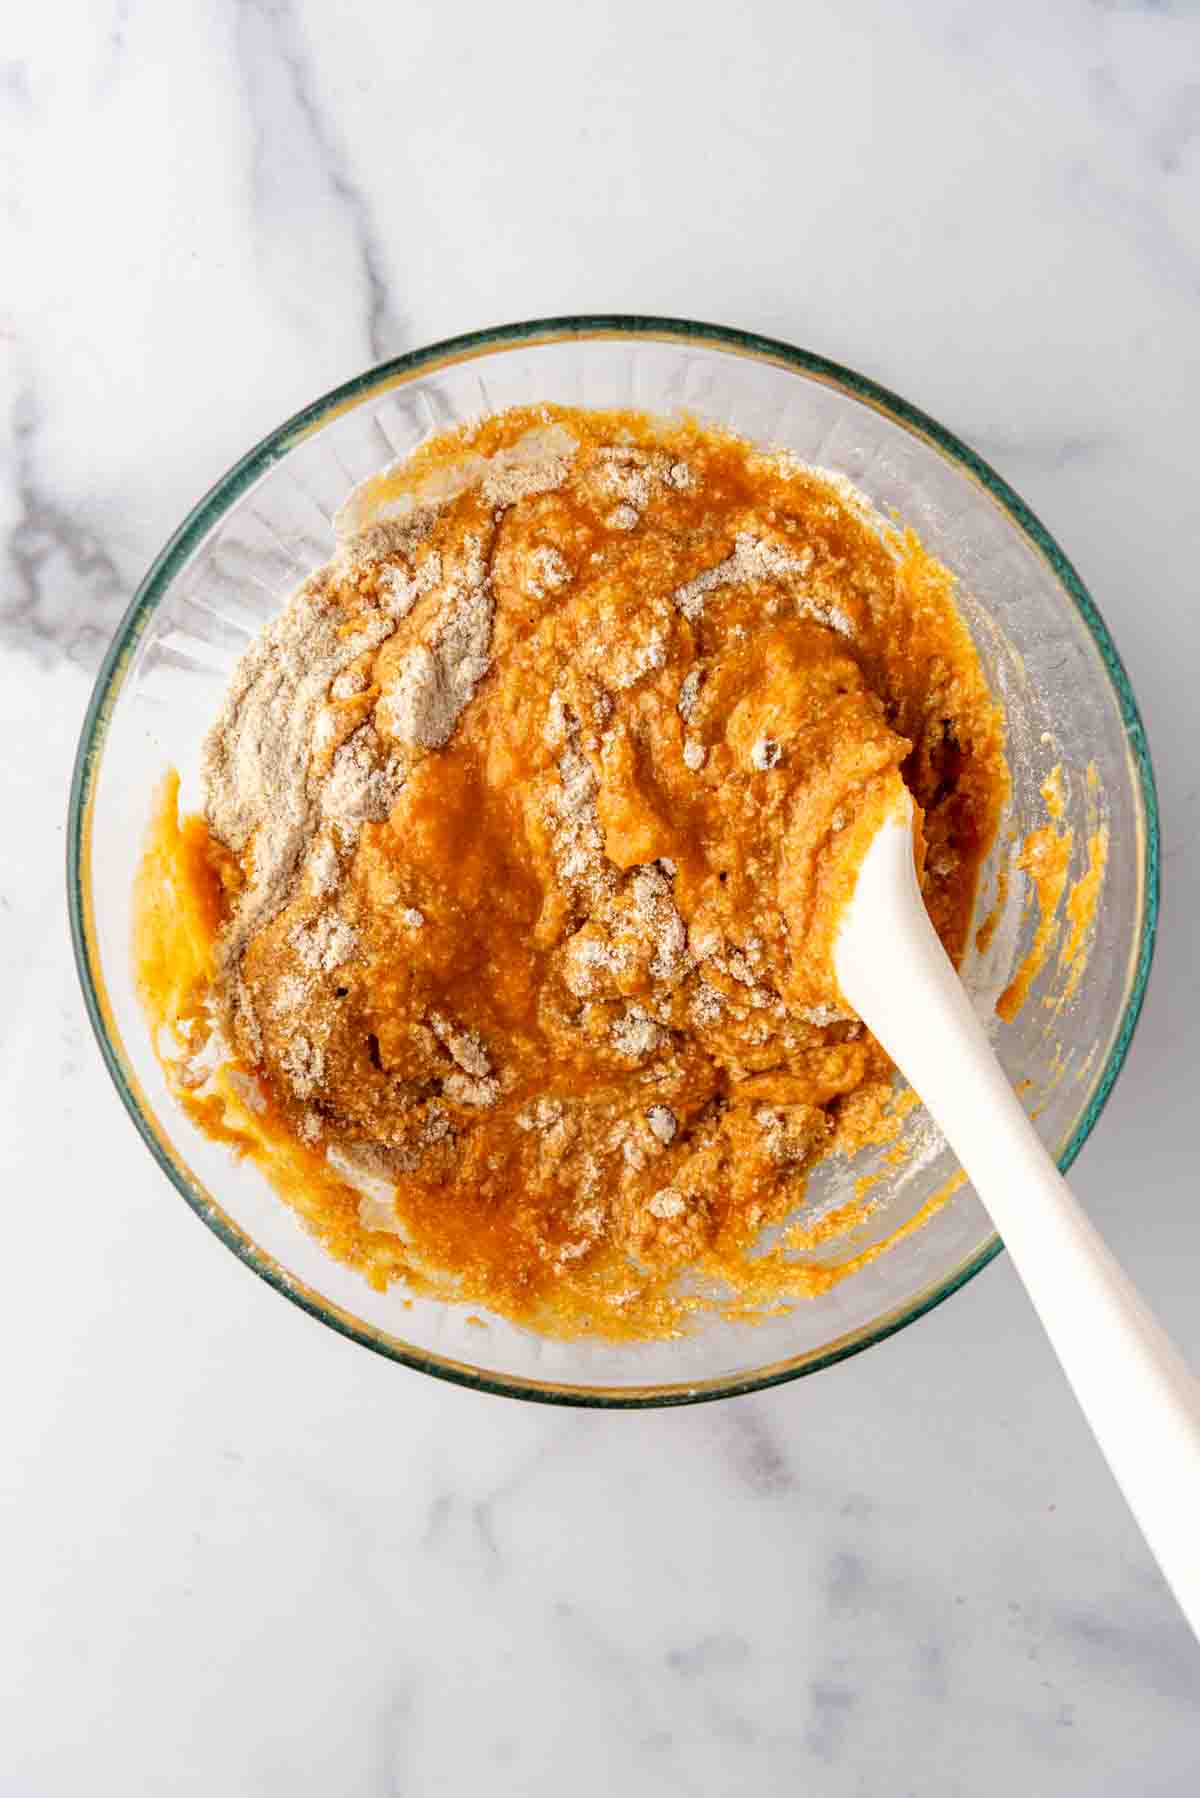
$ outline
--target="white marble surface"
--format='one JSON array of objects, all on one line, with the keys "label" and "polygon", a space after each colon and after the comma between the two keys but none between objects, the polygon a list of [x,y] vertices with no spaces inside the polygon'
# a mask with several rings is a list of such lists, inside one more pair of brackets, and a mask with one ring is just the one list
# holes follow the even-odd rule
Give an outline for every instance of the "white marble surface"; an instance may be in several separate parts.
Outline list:
[{"label": "white marble surface", "polygon": [[1200,1359],[1200,1220],[1193,1144],[1200,1031],[1193,940],[1200,861],[1196,447],[1200,396],[1200,15],[1192,4],[752,4],[380,4],[369,0],[56,0],[12,15],[0,51],[0,350],[6,431],[0,475],[0,713],[6,724],[0,841],[0,1191],[5,1209],[0,1480],[0,1794],[60,1798],[82,1793],[309,1794],[791,1793],[1191,1798],[1200,1768],[1200,1654],[1159,1582],[1004,1261],[919,1326],[847,1365],[773,1394],[684,1412],[617,1416],[556,1412],[468,1395],[377,1360],[280,1302],[199,1226],[153,1167],[109,1089],[86,1028],[67,949],[61,874],[65,782],[97,655],[151,554],[198,493],[282,415],[379,356],[503,318],[602,308],[700,315],[780,334],[867,370],[943,418],[996,462],[1068,545],[1114,629],[1150,723],[1166,815],[1166,914],[1148,1009],[1125,1073],[1075,1178],[1094,1213],[1183,1344]]}]

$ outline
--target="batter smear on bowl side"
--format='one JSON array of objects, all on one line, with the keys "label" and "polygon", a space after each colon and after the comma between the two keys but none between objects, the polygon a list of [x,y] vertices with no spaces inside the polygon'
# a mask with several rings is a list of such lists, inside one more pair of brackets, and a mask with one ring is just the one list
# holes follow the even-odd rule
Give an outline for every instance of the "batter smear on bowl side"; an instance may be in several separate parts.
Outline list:
[{"label": "batter smear on bowl side", "polygon": [[954,603],[952,579],[911,534],[884,523],[843,480],[696,425],[550,407],[506,413],[436,439],[354,496],[332,561],[308,579],[243,657],[203,750],[204,815],[179,821],[175,777],[166,782],[137,883],[135,951],[139,983],[173,1089],[196,1121],[256,1160],[327,1247],[379,1287],[398,1279],[556,1334],[661,1335],[702,1305],[777,1301],[826,1287],[837,1271],[762,1245],[767,1226],[802,1218],[805,1175],[820,1158],[883,1140],[896,1129],[892,1067],[835,989],[829,935],[889,789],[903,777],[920,807],[924,901],[953,959],[964,952],[978,877],[1008,792],[1001,716]]}]

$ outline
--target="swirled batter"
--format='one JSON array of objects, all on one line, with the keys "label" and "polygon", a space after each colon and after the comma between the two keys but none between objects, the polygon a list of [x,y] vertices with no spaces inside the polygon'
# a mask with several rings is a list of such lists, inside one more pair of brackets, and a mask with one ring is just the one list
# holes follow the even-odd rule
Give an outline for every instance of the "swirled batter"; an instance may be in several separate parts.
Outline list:
[{"label": "swirled batter", "polygon": [[814,1161],[887,1134],[893,1069],[836,990],[829,937],[875,820],[902,778],[921,807],[924,901],[952,957],[962,955],[977,881],[1007,791],[1000,716],[954,604],[951,579],[910,534],[884,525],[842,481],[712,431],[620,414],[543,409],[504,414],[436,440],[359,495],[333,561],[308,580],[241,662],[204,752],[205,816],[179,826],[169,789],[139,881],[139,973],[151,1015],[176,1033],[171,1078],[196,1118],[256,1156],[329,1247],[380,1285],[400,1276],[551,1331],[643,1335],[677,1327],[700,1289],[790,1294],[827,1282],[802,1262],[753,1259],[765,1227],[796,1214]]}]

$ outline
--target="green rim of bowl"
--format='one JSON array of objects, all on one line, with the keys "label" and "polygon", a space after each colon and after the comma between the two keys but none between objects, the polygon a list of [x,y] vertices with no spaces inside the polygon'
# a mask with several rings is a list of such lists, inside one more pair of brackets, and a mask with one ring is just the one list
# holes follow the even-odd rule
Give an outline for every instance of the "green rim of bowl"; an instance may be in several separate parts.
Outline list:
[{"label": "green rim of bowl", "polygon": [[1043,556],[1086,625],[1106,668],[1121,714],[1143,808],[1143,911],[1130,988],[1115,1039],[1089,1103],[1057,1160],[1065,1173],[1098,1120],[1127,1053],[1141,1011],[1151,962],[1159,912],[1160,832],[1157,793],[1146,735],[1129,679],[1112,638],[1084,583],[1051,534],[1002,477],[948,429],[875,381],[822,356],[755,333],[700,322],[639,315],[597,314],[519,322],[461,335],[384,362],[331,391],[290,418],[238,461],[189,514],[149,568],[114,636],[98,674],[82,727],[70,791],[67,848],[68,902],[73,949],[85,1003],[102,1055],[122,1101],[155,1160],[193,1210],[244,1263],[288,1299],[332,1329],[394,1361],[478,1391],[553,1404],[621,1409],[696,1403],[765,1389],[817,1371],[877,1344],[941,1304],[991,1262],[1004,1246],[995,1234],[945,1278],[880,1318],[823,1348],[729,1379],[625,1389],[561,1384],[500,1375],[423,1351],[373,1329],[299,1285],[276,1261],[247,1238],[170,1155],[142,1105],[115,1035],[105,1020],[102,973],[94,961],[86,920],[86,833],[89,807],[109,720],[139,637],[147,621],[196,547],[244,491],[333,413],[426,370],[512,347],[553,340],[622,337],[709,346],[781,365],[830,385],[879,411],[931,445],[986,489]]}]

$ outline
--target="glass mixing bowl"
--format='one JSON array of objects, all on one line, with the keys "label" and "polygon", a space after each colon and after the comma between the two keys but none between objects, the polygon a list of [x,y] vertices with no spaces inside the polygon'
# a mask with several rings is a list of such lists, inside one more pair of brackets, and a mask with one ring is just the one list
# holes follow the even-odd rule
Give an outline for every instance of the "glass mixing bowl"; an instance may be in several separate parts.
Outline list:
[{"label": "glass mixing bowl", "polygon": [[[331,553],[333,517],[354,486],[434,432],[485,411],[543,402],[693,414],[804,461],[842,472],[884,512],[893,510],[960,579],[960,599],[994,689],[1005,701],[1013,792],[1011,815],[985,877],[979,913],[989,907],[1013,843],[1045,817],[1039,787],[1056,763],[1068,771],[1065,821],[1076,833],[1071,877],[1081,872],[1097,815],[1108,823],[1111,849],[1086,976],[1072,996],[1056,956],[1050,956],[1015,1022],[996,1026],[996,1050],[1064,1170],[1093,1128],[1119,1070],[1143,999],[1157,912],[1158,832],[1152,771],[1135,700],[1113,642],[1078,576],[1051,537],[1007,484],[943,427],[866,378],[786,344],[715,326],[641,317],[578,317],[514,325],[454,339],[383,364],[308,406],[244,457],[184,521],[143,580],[104,661],[85,720],[70,799],[68,881],[74,947],[87,1007],[109,1072],[150,1153],[197,1214],[256,1273],[322,1322],[395,1361],[485,1390],[553,1402],[624,1406],[687,1402],[739,1393],[806,1374],[882,1340],[963,1286],[1001,1247],[971,1188],[962,1187],[922,1226],[820,1296],[752,1326],[712,1317],[676,1340],[638,1345],[548,1341],[493,1317],[481,1330],[461,1307],[372,1290],[326,1256],[255,1170],[197,1132],[169,1097],[135,993],[130,966],[131,886],[157,780],[170,764],[182,771],[184,800],[195,801],[198,749],[237,657],[298,581]],[[813,1177],[808,1203],[820,1210],[838,1201],[863,1169],[882,1171],[875,1209],[853,1238],[822,1251],[836,1261],[890,1235],[955,1173],[950,1154],[919,1109],[910,1120],[907,1164],[827,1162]],[[986,1011],[1033,932],[1017,873],[1008,924],[964,970]]]}]

